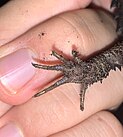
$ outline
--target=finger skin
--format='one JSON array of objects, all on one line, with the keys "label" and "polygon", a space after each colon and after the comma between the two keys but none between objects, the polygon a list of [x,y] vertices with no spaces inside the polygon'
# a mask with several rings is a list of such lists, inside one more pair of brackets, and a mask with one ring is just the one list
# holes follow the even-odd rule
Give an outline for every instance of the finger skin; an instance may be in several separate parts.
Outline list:
[{"label": "finger skin", "polygon": [[[3,120],[3,124],[9,122],[7,120],[11,120],[9,119],[10,117],[8,116],[9,118],[5,118],[8,119],[6,120],[5,119]],[[118,133],[121,133],[121,132],[118,132]],[[13,121],[15,121],[14,119]],[[118,136],[121,135],[120,134]],[[27,109],[29,109],[27,108]],[[29,123],[27,122],[27,123]],[[12,115],[13,115],[13,114]],[[5,121],[4,120],[5,120]],[[2,123],[2,122],[1,122]],[[1,124],[2,125],[2,124]],[[21,125],[20,126],[21,126]],[[34,128],[33,128],[34,129]],[[32,131],[33,132],[33,131]],[[35,132],[35,131],[34,131]],[[35,134],[34,134],[35,135]],[[37,134],[36,134],[37,135]],[[40,135],[39,136],[40,136]]]},{"label": "finger skin", "polygon": [[119,121],[110,113],[105,111],[100,111],[102,112],[99,112],[93,115],[84,121],[77,125],[76,125],[73,127],[64,131],[57,133],[54,135],[48,136],[51,137],[76,137],[74,136],[81,137],[97,137],[101,136],[106,137],[122,137],[123,135],[123,128]]},{"label": "finger skin", "polygon": [[0,31],[2,35],[0,35],[0,45],[2,45],[12,40],[25,32],[34,26],[46,20],[47,19],[52,17],[60,13],[67,11],[83,8],[87,6],[91,1],[92,0],[82,0],[84,1],[78,0],[58,0],[60,1],[52,0],[30,0],[23,0],[19,1],[17,0],[13,0],[9,2],[4,6],[0,8]]},{"label": "finger skin", "polygon": [[113,0],[93,0],[93,2],[95,5],[103,8],[111,11],[110,4],[111,6],[111,1]]},{"label": "finger skin", "polygon": [[[56,60],[56,58],[52,57],[50,54],[53,48],[54,48],[60,51],[63,51],[65,55],[71,56],[71,52],[74,45],[80,53],[84,56],[86,56],[96,51],[101,49],[105,46],[112,42],[116,36],[114,23],[111,18],[102,12],[98,12],[91,10],[78,10],[78,11],[66,13],[67,14],[60,15],[34,28],[21,37],[20,37],[14,41],[2,47],[0,50],[3,54],[5,56],[13,52],[23,48],[29,48],[36,55],[35,58],[43,60],[44,56],[46,61]],[[4,88],[1,83],[0,85],[0,89],[1,89],[0,95],[0,99],[7,103],[13,104],[15,105],[20,104],[27,101],[30,98],[37,92],[42,88],[49,82],[53,80],[56,76],[57,72],[49,72],[41,70],[36,69],[35,68],[36,74],[22,89],[18,90],[17,94],[13,95],[9,94],[7,94],[10,89]],[[44,36],[40,36],[43,31],[45,34]],[[100,22],[100,17],[102,18],[103,22],[104,23]],[[97,35],[101,33],[101,36]],[[59,26],[63,26],[64,27],[59,27]],[[119,73],[117,77],[119,77]]]},{"label": "finger skin", "polygon": [[12,108],[12,106],[5,103],[1,101],[0,102],[0,107],[1,105],[0,110],[0,117],[1,117],[8,111]]},{"label": "finger skin", "polygon": [[[62,137],[64,135],[74,135],[73,133],[77,134],[78,136],[79,137],[79,135],[87,135],[87,137],[91,137],[91,135],[95,135],[95,137],[99,135],[107,135],[107,137],[122,137],[123,133],[123,129],[122,127],[116,118],[107,112],[101,112],[94,115],[90,112],[83,112],[76,110],[78,109],[75,103],[75,99],[73,100],[74,101],[70,100],[67,102],[65,100],[65,95],[63,99],[63,100],[59,100],[58,96],[54,94],[48,97],[41,98],[40,100],[33,100],[23,105],[16,107],[15,107],[9,111],[6,115],[1,118],[0,123],[0,127],[7,124],[7,123],[12,122],[16,124],[21,130],[25,137],[29,137],[27,136],[34,137],[40,137],[40,136],[44,137],[48,136],[53,135],[56,133],[59,133],[59,134],[58,135]],[[64,103],[66,102],[67,107],[64,106],[63,101]],[[70,102],[74,102],[73,103],[70,107]],[[57,103],[60,101],[62,102],[58,105]],[[63,134],[58,132],[63,131]],[[54,100],[50,99],[52,97]],[[54,136],[58,137],[57,136],[57,134]]]}]

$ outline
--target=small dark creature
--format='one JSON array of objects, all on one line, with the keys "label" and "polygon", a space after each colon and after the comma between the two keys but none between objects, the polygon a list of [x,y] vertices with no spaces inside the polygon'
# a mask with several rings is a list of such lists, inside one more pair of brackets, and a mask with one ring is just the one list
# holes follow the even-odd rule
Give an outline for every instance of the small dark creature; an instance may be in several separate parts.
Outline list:
[{"label": "small dark creature", "polygon": [[[60,71],[63,73],[63,77],[55,83],[49,87],[41,91],[34,95],[34,97],[37,97],[59,86],[68,83],[77,83],[81,84],[80,101],[80,108],[83,112],[84,108],[84,103],[85,93],[88,87],[96,82],[100,81],[102,84],[102,80],[108,76],[111,69],[112,70],[116,70],[117,67],[120,71],[123,64],[123,41],[119,42],[117,42],[114,46],[89,59],[85,60],[80,59],[80,58],[77,51],[72,50],[73,60],[70,60],[65,58],[61,55],[54,51],[52,51],[52,55],[54,56],[62,62],[62,64],[55,65],[53,66],[37,64],[32,63],[33,66],[37,68],[49,70],[53,70]],[[117,23],[117,30],[118,34],[123,35],[123,1],[121,0],[112,0],[111,7],[116,7],[117,11],[115,15]]]}]

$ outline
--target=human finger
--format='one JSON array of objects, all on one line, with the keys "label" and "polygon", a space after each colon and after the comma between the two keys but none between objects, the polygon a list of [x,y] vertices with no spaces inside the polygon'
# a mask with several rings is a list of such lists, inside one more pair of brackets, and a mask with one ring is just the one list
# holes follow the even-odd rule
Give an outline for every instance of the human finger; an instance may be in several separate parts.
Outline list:
[{"label": "human finger", "polygon": [[1,101],[0,102],[0,107],[1,105],[0,110],[0,117],[1,117],[8,111],[12,108],[12,105],[7,104]]},{"label": "human finger", "polygon": [[32,0],[19,0],[21,1],[16,0],[12,0],[7,3],[7,4],[0,8],[0,33],[1,31],[0,40],[0,46],[14,39],[36,25],[46,20],[47,19],[52,17],[63,12],[78,9],[83,8],[87,6],[92,1],[90,0],[81,0],[83,1],[77,0],[66,0],[68,1],[62,0],[57,1],[55,0],[36,0],[38,1]]},{"label": "human finger", "polygon": [[[12,134],[13,136],[18,133],[20,136],[20,132],[26,137],[30,136],[31,137],[49,136],[58,133],[61,133],[60,134],[57,135],[64,135],[66,131],[69,135],[70,134],[76,129],[78,131],[78,135],[79,135],[80,127],[88,127],[88,129],[90,129],[89,135],[85,128],[83,128],[83,133],[89,136],[92,132],[92,134],[99,135],[99,130],[101,134],[104,130],[104,134],[107,134],[107,136],[112,135],[115,133],[114,136],[118,134],[118,135],[122,135],[122,127],[117,120],[111,117],[110,115],[108,116],[104,114],[94,116],[90,116],[94,114],[91,110],[95,107],[96,109],[98,107],[93,103],[88,109],[91,111],[86,110],[82,112],[83,111],[79,111],[79,107],[78,106],[79,104],[75,95],[73,95],[73,101],[70,94],[69,98],[68,95],[65,95],[62,93],[55,94],[51,94],[35,100],[33,99],[25,104],[20,106],[17,106],[11,109],[7,114],[2,117],[0,121],[0,125],[1,129],[3,129],[4,133],[8,134],[12,132],[9,131],[13,131]],[[111,122],[116,123],[113,125],[115,126],[107,125],[113,123]],[[93,132],[94,129],[97,129],[97,132]],[[108,134],[106,131],[104,128],[108,129],[108,132]],[[92,97],[92,102],[94,102],[93,98]],[[101,117],[101,120],[99,120],[99,117]],[[100,129],[103,128],[101,132]],[[8,131],[8,127],[10,127],[9,129]],[[113,130],[116,129],[116,131]],[[63,134],[61,132],[62,132],[63,130]],[[78,125],[77,127],[75,126]]]},{"label": "human finger", "polygon": [[76,137],[93,137],[91,136],[97,137],[101,136],[106,137],[122,137],[123,135],[123,128],[121,124],[116,118],[117,117],[113,117],[115,116],[109,112],[104,111],[100,111],[102,112],[99,112],[93,115],[84,121],[73,127],[64,131],[62,131],[53,135],[49,136],[52,137],[63,137],[67,136],[72,137],[78,136]]},{"label": "human finger", "polygon": [[[101,110],[105,109],[109,109],[118,105],[122,102],[123,95],[122,90],[122,73],[118,71],[114,72],[111,72],[109,77],[103,81],[103,84],[99,83],[95,84],[88,89],[91,91],[86,93],[85,108],[83,112],[79,110],[79,93],[80,87],[75,84],[67,84],[55,89],[48,93],[38,98],[32,99],[28,102],[20,106],[14,107],[1,121],[1,127],[6,124],[10,121],[12,121],[18,125],[20,125],[20,127],[25,136],[35,136],[40,130],[40,135],[47,136],[55,133],[69,128],[77,124],[86,119],[93,114]],[[73,42],[77,49],[83,55],[88,55],[93,52],[102,48],[107,45],[116,38],[114,21],[113,23],[112,19],[108,15],[100,11],[96,12],[92,10],[81,10],[72,12],[75,14],[69,13],[58,16],[58,20],[52,20],[51,24],[43,24],[46,25],[45,32],[45,34],[39,36],[43,41],[45,35],[51,36],[48,39],[50,44],[47,43],[49,48],[46,47],[46,38],[41,44],[41,48],[44,54],[45,50],[45,57],[50,56],[45,60],[55,60],[48,54],[54,44],[53,40],[55,36],[55,48],[64,51],[65,54],[69,56],[71,55],[72,48]],[[44,78],[40,83],[39,79],[37,85],[34,83],[35,86],[40,85],[44,82],[45,78],[47,82],[52,77],[54,77],[54,73],[48,73],[48,76]],[[51,32],[52,29],[47,26],[51,26],[55,23],[57,29],[56,34]],[[65,27],[66,25],[68,30],[69,28],[68,34],[64,31],[63,26],[60,30],[60,22]],[[37,78],[41,76],[42,70],[37,70]],[[101,38],[96,39],[99,33],[101,31]],[[63,39],[59,39],[58,34],[61,36],[64,36]],[[46,29],[50,29],[51,35],[46,30]],[[81,38],[79,44],[79,40],[77,33]],[[29,90],[28,95],[33,91]],[[68,24],[63,24],[64,20]],[[33,34],[38,34],[38,30]],[[35,127],[35,131],[33,133],[33,127]],[[74,19],[74,24],[72,21],[73,17]],[[39,43],[37,47],[39,51],[39,49]],[[72,24],[72,29],[71,29],[70,24]],[[75,38],[78,40],[75,42]],[[68,45],[64,44],[68,42]],[[79,24],[77,23],[79,19]],[[16,102],[17,96],[15,98]],[[8,100],[12,103],[10,99]],[[55,29],[52,30],[55,32]],[[40,58],[42,57],[41,53]],[[76,14],[78,18],[76,18]],[[81,29],[81,25],[83,26]],[[62,34],[61,32],[65,32]],[[28,131],[32,131],[29,133]],[[59,25],[58,27],[57,22]],[[83,25],[81,24],[86,23]]]},{"label": "human finger", "polygon": [[[114,23],[111,18],[101,11],[97,15],[97,12],[92,10],[79,10],[81,11],[71,12],[67,13],[54,18],[36,27],[14,41],[8,44],[1,47],[0,50],[3,54],[1,57],[0,65],[1,77],[1,82],[0,86],[1,92],[0,91],[1,96],[0,97],[4,102],[17,105],[26,101],[30,98],[39,90],[44,87],[47,83],[57,77],[56,72],[52,72],[36,69],[30,63],[34,61],[33,58],[35,58],[47,61],[56,60],[56,58],[50,55],[54,48],[60,51],[63,51],[65,55],[71,56],[71,52],[74,44],[79,52],[84,56],[86,56],[96,51],[101,49],[105,46],[112,42],[116,36]],[[59,27],[60,24],[63,27]],[[102,24],[101,17],[103,21]],[[101,34],[101,37],[98,35]]]}]

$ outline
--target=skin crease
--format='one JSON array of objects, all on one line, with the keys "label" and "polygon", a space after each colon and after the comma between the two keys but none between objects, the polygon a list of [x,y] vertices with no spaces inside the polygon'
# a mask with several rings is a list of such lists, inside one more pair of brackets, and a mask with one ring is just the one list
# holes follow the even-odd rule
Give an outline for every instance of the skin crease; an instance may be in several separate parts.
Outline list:
[{"label": "skin crease", "polygon": [[[63,0],[59,0],[58,2],[55,0],[37,0],[35,3],[35,0],[26,0],[26,3],[29,3],[27,4],[25,4],[25,0],[17,1],[18,0],[13,0],[0,9],[0,17],[1,15],[0,22],[0,32],[2,32],[2,35],[0,35],[0,44],[1,46],[8,42],[9,42],[25,32],[31,28],[39,23],[44,21],[49,18],[60,13],[64,13],[63,12],[77,9],[84,8],[89,5],[92,1],[92,0],[66,0],[68,1]],[[97,5],[105,8],[109,10],[111,0],[93,0],[93,2],[93,3]],[[14,29],[9,29],[11,28],[8,26],[10,26]],[[17,6],[12,6],[15,5]],[[63,5],[65,6],[60,6]],[[55,6],[56,5],[58,6]],[[14,25],[15,24],[17,25]],[[4,37],[5,36],[7,37]]]},{"label": "skin crease", "polygon": [[[19,48],[22,48],[24,45],[24,43],[27,43],[27,39],[31,48],[31,44],[33,44],[33,39],[35,38],[31,38],[35,36],[33,36],[35,32],[34,30],[33,34],[29,32],[27,32],[31,34],[28,34],[25,38],[25,34],[23,37],[19,38],[19,41],[18,39],[5,46],[2,46],[2,48],[0,48],[0,50],[2,54],[0,56],[1,57],[5,56],[12,52],[13,52]],[[30,98],[31,98],[32,95],[38,91],[33,89],[33,91],[29,93],[29,91],[28,93],[30,86],[28,87],[28,84],[27,86],[28,88],[27,89],[28,90],[27,92],[25,91],[26,89],[22,92],[21,93],[21,97],[20,94],[18,94],[14,96],[9,96],[5,94],[3,94],[7,91],[0,85],[1,90],[5,92],[0,92],[2,98],[0,99],[3,101],[10,104],[14,104],[15,105],[20,104],[26,101]],[[9,30],[10,29],[6,29],[11,25],[7,25],[3,22],[1,22],[1,28],[6,28],[5,30]],[[6,33],[8,34],[5,34],[6,38],[11,36],[11,39],[13,39],[13,36],[9,34],[13,34],[13,33],[7,32]],[[38,59],[38,55],[40,55],[41,54],[40,49],[34,49],[37,50],[36,55]],[[13,29],[14,31],[14,36],[18,35],[15,33],[17,32],[21,32],[22,28],[21,29],[21,30],[16,31],[16,28]],[[5,32],[4,29],[0,29],[2,34],[1,36],[4,36],[4,32]],[[15,20],[15,17],[14,19],[15,23],[16,25],[13,26],[19,26],[16,24],[20,23],[16,21],[19,19]],[[0,13],[2,14],[2,11],[6,9],[6,5],[1,11]],[[85,4],[82,3],[82,5],[85,5],[89,2],[87,1],[86,0]],[[66,36],[64,35],[63,34],[62,39],[65,39]],[[39,40],[37,43],[37,45],[40,45],[41,44]],[[90,51],[87,49],[89,51],[84,51],[86,52],[93,52],[92,48],[91,51]],[[56,40],[57,34],[55,35],[54,33],[54,37]],[[110,1],[107,1],[107,5],[109,5]],[[19,3],[20,4],[20,8],[23,3]],[[21,45],[19,47],[19,43],[20,41]],[[100,47],[99,50],[101,48],[98,43],[97,45]],[[10,13],[6,14],[9,16],[11,15],[9,15]],[[10,46],[13,45],[13,42],[14,42],[14,45],[15,46]],[[46,43],[44,47],[42,46],[44,48],[46,47]],[[9,6],[11,7],[11,2]],[[103,43],[106,45],[107,45],[107,43]],[[47,49],[43,49],[43,50],[47,50],[48,48]],[[31,25],[27,23],[29,26]],[[35,48],[39,48],[38,46]],[[80,28],[82,29],[81,25]],[[32,82],[35,84],[37,83]],[[100,4],[98,3],[97,3],[98,5]],[[12,18],[11,21],[13,21]],[[111,32],[110,36],[112,34]],[[51,44],[53,43],[54,45],[53,41]],[[14,2],[16,1],[11,1]],[[101,4],[103,5],[102,2]],[[61,36],[61,31],[60,34]],[[10,48],[5,48],[8,47]],[[82,50],[84,49],[79,49]],[[94,49],[97,50],[98,50],[98,49]],[[48,75],[50,74],[45,74]],[[39,82],[41,83],[40,80]],[[15,11],[14,13],[16,13]],[[18,16],[16,17],[18,18]],[[39,33],[38,31],[37,33]],[[28,35],[28,39],[27,37]],[[69,54],[71,54],[70,52]],[[7,13],[7,10],[6,11]],[[12,15],[13,17],[13,14]],[[35,23],[36,25],[36,22]],[[7,40],[6,41],[7,43]],[[48,42],[47,43],[48,45]]]},{"label": "skin crease", "polygon": [[[87,92],[86,103],[86,109],[84,113],[79,110],[79,96],[77,92],[79,91],[79,86],[74,84],[65,85],[55,90],[50,93],[39,98],[33,99],[23,105],[12,108],[8,113],[1,118],[0,125],[1,127],[10,121],[14,121],[23,131],[25,136],[35,137],[43,136],[47,136],[63,130],[74,126],[79,123],[93,114],[103,109],[114,107],[121,103],[122,99],[122,92],[120,92],[122,88],[122,73],[118,71],[116,73],[111,71],[111,76],[103,82],[103,86],[99,83],[97,83],[89,89],[92,92]],[[6,55],[22,47],[17,46],[20,40],[35,52],[37,57],[41,58],[41,51],[45,51],[47,58],[52,60],[56,59],[52,57],[48,54],[51,50],[54,43],[56,48],[62,50],[61,47],[64,49],[64,53],[70,56],[72,47],[71,48],[71,44],[65,45],[66,41],[65,40],[66,36],[70,39],[71,43],[76,43],[78,51],[82,51],[81,54],[88,55],[93,52],[102,48],[107,45],[111,42],[116,38],[114,22],[105,14],[103,13],[98,14],[92,11],[87,10],[85,11],[76,11],[72,13],[68,13],[60,15],[42,24],[31,30],[21,37],[6,45],[1,47],[1,51]],[[18,104],[24,102],[38,91],[28,91],[29,89],[25,92],[24,90],[14,97],[8,96],[6,101],[6,96],[1,91],[2,96],[1,100],[11,104]],[[100,115],[108,117],[104,118],[107,120],[111,118],[107,123],[111,123],[106,125],[112,129],[118,129],[116,130],[111,130],[112,134],[107,135],[110,136],[114,133],[119,137],[123,135],[121,126],[115,118],[108,113],[104,114],[103,112],[100,112]],[[45,37],[41,44],[36,34],[42,29],[47,30],[49,38]],[[71,32],[76,31],[73,33],[68,33],[64,34],[64,31],[59,29],[60,23]],[[41,84],[40,74],[44,72],[38,70],[37,75],[33,81],[39,77],[40,80],[38,84]],[[48,72],[48,77],[50,82],[54,77],[54,73],[50,74],[50,78]],[[82,27],[81,21],[79,19],[81,17],[85,23]],[[114,121],[117,123],[115,128],[111,126]],[[103,24],[99,24],[100,20],[100,16],[103,20]],[[99,33],[101,33],[101,38],[96,39]],[[96,24],[94,26],[89,22],[93,22],[94,20]],[[34,39],[36,44],[36,48],[33,47]],[[114,76],[118,83],[118,87],[114,80]],[[78,39],[76,39],[76,34],[80,35]],[[32,111],[32,105],[36,109]],[[89,36],[92,41],[87,40]],[[56,23],[56,27],[53,27],[54,23]],[[60,34],[61,40],[57,36]],[[112,84],[116,88],[112,89]],[[85,130],[85,134],[88,134],[87,130]],[[67,133],[71,134],[70,133],[69,129]],[[75,119],[72,118],[74,114]],[[77,21],[75,20],[79,20],[79,24]],[[94,32],[91,34],[88,32]],[[111,97],[115,95],[115,98]],[[95,135],[99,136],[99,133]],[[80,133],[78,136],[82,134]],[[46,80],[47,83],[47,77]],[[104,90],[107,89],[107,91]],[[101,125],[100,130],[102,126]]]},{"label": "skin crease", "polygon": [[[85,111],[81,112],[79,109],[79,97],[78,93],[79,89],[79,86],[75,84],[70,84],[64,85],[54,90],[53,91],[38,98],[32,99],[28,102],[23,105],[15,107],[4,116],[1,119],[1,126],[4,125],[10,121],[14,121],[23,131],[24,135],[32,137],[36,135],[37,136],[47,136],[63,130],[67,129],[76,125],[93,114],[101,110],[113,107],[121,103],[122,101],[122,96],[123,96],[121,91],[122,87],[122,73],[118,71],[117,73],[113,72],[111,74],[108,78],[103,81],[103,86],[99,83],[97,83],[90,88],[86,94]],[[49,52],[54,42],[53,40],[55,36],[56,46],[57,50],[61,47],[65,48],[64,53],[69,54],[72,48],[70,44],[67,47],[63,42],[66,36],[64,36],[62,40],[57,39],[56,35],[61,34],[59,35],[64,35],[64,31],[58,27],[57,22],[60,26],[60,22],[67,29],[69,25],[69,30],[73,31],[78,28],[80,29],[79,35],[82,36],[79,41],[75,36],[79,33],[76,31],[74,35],[73,32],[70,36],[70,41],[73,41],[79,44],[76,44],[79,51],[82,51],[81,54],[89,54],[94,51],[98,48],[99,49],[108,44],[116,37],[115,33],[112,33],[112,30],[115,30],[113,21],[107,15],[103,13],[98,11],[98,13],[91,10],[80,10],[74,12],[61,15],[44,23],[33,29],[20,38],[7,45],[6,44],[6,48],[10,48],[10,45],[17,45],[18,41],[24,39],[28,44],[25,46],[33,46],[33,40],[37,37],[37,45],[40,46],[40,41],[36,34],[42,28],[49,32],[49,37],[44,38],[44,43],[43,41],[40,47],[44,51]],[[100,43],[100,39],[93,41],[99,32],[101,27],[102,30],[101,37],[105,37],[104,44]],[[75,18],[81,17],[83,21],[86,21],[81,30],[79,23],[75,22]],[[25,93],[19,92],[15,99],[20,95],[16,101],[17,102],[21,96]],[[37,70],[37,75],[35,78],[39,78],[42,71]],[[35,37],[27,42],[30,33]],[[119,84],[118,88],[113,80],[114,76],[117,81]],[[50,37],[50,44],[44,47],[43,44],[48,43]],[[106,38],[105,35],[109,33],[113,34]],[[100,16],[104,23],[99,24],[100,20]],[[37,53],[41,53],[41,52],[37,46]],[[11,97],[7,99],[12,103]],[[116,97],[112,99],[112,93]],[[52,30],[53,26],[53,33],[47,30]],[[54,77],[54,72],[50,76]],[[32,94],[29,89],[28,94]],[[111,89],[112,85],[116,88]],[[91,38],[92,41],[89,41],[88,38]],[[36,128],[33,131],[33,127],[38,127]],[[56,24],[56,28],[54,27],[54,23]],[[49,56],[48,61],[51,56],[48,53]],[[95,33],[88,33],[93,31]],[[84,34],[90,34],[90,36]],[[39,86],[41,83],[39,80]],[[120,126],[120,132],[122,134]],[[95,21],[94,24],[91,22]],[[74,20],[72,19],[74,15]],[[53,60],[55,58],[50,58]],[[88,132],[86,131],[85,135]],[[27,37],[27,39],[23,38]],[[49,77],[49,81],[51,80]],[[31,132],[27,132],[30,130]],[[114,131],[112,131],[112,135]],[[4,52],[4,47],[3,50]],[[47,81],[47,76],[46,79]],[[117,94],[118,91],[118,96]],[[118,126],[119,128],[119,123]]]},{"label": "skin crease", "polygon": [[[67,11],[74,9],[78,9],[83,7],[83,8],[87,6],[91,1],[92,0],[82,0],[84,1],[78,0],[73,0],[73,4],[71,0],[69,1],[65,1],[66,5],[66,9],[65,6],[61,6],[63,1],[64,4],[64,0],[59,1],[59,3],[53,0],[51,0],[51,2],[45,0],[45,4],[44,5],[44,0],[39,0],[35,2],[35,0],[20,0],[22,1],[12,0],[14,1],[9,1],[6,5],[0,8],[0,17],[1,15],[0,22],[0,31],[2,35],[0,35],[0,46],[4,45],[5,43],[9,42],[20,35],[21,35],[29,29],[37,24],[42,22],[48,18],[52,17],[54,15]],[[11,106],[11,105],[7,107],[4,108],[6,109],[0,109],[0,116],[2,116]],[[1,52],[0,57],[5,56],[6,54],[6,52]],[[63,8],[59,10],[58,6],[54,6],[56,5],[61,5],[59,6]],[[14,48],[11,47],[9,51],[11,53]],[[35,4],[35,10],[32,10],[32,6],[33,8]],[[7,106],[6,104],[2,103],[0,103],[4,105],[2,106]],[[41,9],[39,5],[41,5],[43,6]],[[7,96],[6,98],[5,96],[6,100],[8,100]],[[10,27],[10,25],[12,29],[13,28],[11,31]],[[26,6],[27,4],[28,6],[28,7]],[[43,14],[45,16],[42,16]],[[26,23],[26,24],[23,23],[27,22]],[[46,9],[45,11],[43,10]],[[0,50],[2,51],[1,48]],[[39,16],[40,14],[41,16]],[[9,22],[8,20],[9,18]],[[15,24],[17,25],[14,25]],[[5,36],[7,37],[4,37]],[[27,95],[28,97],[28,94]]]},{"label": "skin crease", "polygon": [[[15,0],[11,1],[1,9],[0,16],[1,16],[0,20],[1,24],[0,27],[0,31],[3,30],[2,33],[3,35],[0,36],[0,45],[2,45],[10,41],[16,37],[22,34],[29,29],[41,22],[53,16],[63,12],[72,10],[86,7],[91,1],[92,0],[82,0],[84,1],[78,0],[67,0],[67,2],[64,0],[59,0],[58,2],[55,0],[37,0],[35,3],[35,0],[26,0],[26,3],[29,3],[27,4],[25,4],[25,0],[17,1],[18,0]],[[13,29],[12,30],[8,27],[13,25]],[[7,34],[9,33],[7,32],[11,33],[11,36]],[[4,32],[3,28],[6,28]],[[8,9],[9,9],[9,11],[5,10]],[[13,24],[16,24],[14,27]],[[9,18],[9,22],[8,24],[8,20]],[[24,26],[20,28],[20,26]],[[5,35],[6,37],[6,38],[4,37]],[[17,6],[12,6],[15,5]],[[60,6],[63,5],[65,6]],[[32,17],[33,15],[33,19]],[[20,8],[17,8],[18,7]],[[13,14],[14,13],[16,14]],[[21,31],[18,31],[19,30]]]}]

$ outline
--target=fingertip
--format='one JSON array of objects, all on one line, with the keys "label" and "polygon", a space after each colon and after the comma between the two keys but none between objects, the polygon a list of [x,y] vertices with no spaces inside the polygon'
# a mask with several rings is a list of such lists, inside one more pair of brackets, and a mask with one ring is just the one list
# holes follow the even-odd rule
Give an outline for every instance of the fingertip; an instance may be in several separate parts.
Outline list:
[{"label": "fingertip", "polygon": [[92,136],[97,137],[101,136],[106,137],[122,137],[123,135],[123,128],[121,124],[114,115],[109,112],[105,111],[100,111],[102,112],[99,112],[93,115],[84,121],[77,125],[73,127],[63,131],[63,132],[56,133],[55,135],[51,135],[50,137],[64,137],[66,134],[72,137],[74,137],[76,135],[78,137],[84,136],[88,137]]}]

